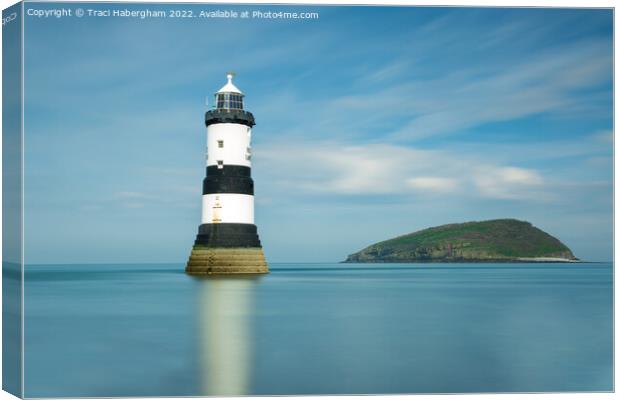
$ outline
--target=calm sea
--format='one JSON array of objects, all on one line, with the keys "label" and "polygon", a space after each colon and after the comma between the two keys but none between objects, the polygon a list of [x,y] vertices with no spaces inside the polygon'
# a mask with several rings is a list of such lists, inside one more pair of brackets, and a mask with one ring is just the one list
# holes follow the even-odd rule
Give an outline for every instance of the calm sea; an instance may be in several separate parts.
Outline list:
[{"label": "calm sea", "polygon": [[200,279],[184,275],[183,265],[134,265],[28,265],[25,277],[25,395],[29,397],[168,396],[246,394],[314,394],[604,391],[612,391],[612,264],[271,264],[271,274],[257,279],[232,278]]}]

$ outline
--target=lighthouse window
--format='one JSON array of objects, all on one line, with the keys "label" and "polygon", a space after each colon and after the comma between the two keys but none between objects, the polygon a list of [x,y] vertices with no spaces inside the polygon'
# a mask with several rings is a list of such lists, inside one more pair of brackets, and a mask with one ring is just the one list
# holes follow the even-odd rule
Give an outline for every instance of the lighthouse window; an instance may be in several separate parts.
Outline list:
[{"label": "lighthouse window", "polygon": [[224,146],[224,142],[223,140],[219,140],[217,141],[218,145],[218,148],[223,148]]},{"label": "lighthouse window", "polygon": [[223,160],[217,160],[217,165],[218,169],[222,169],[223,167]]},{"label": "lighthouse window", "polygon": [[242,96],[235,94],[231,94],[230,97],[230,108],[233,109],[243,109],[242,98]]},{"label": "lighthouse window", "polygon": [[243,96],[238,94],[228,93],[221,93],[217,95],[217,108],[224,109],[236,109],[243,110]]}]

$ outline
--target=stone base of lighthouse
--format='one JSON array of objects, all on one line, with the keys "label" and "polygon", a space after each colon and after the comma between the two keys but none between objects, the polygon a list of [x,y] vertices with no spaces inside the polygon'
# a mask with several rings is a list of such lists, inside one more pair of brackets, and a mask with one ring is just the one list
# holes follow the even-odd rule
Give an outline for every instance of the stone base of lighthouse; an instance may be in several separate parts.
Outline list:
[{"label": "stone base of lighthouse", "polygon": [[263,274],[269,272],[268,266],[265,259],[262,248],[218,248],[212,247],[194,246],[185,270],[187,274],[198,275],[223,274]]},{"label": "stone base of lighthouse", "polygon": [[256,226],[252,224],[224,224],[204,224],[199,227],[199,231],[185,270],[187,274],[198,275],[223,274],[262,274],[270,272],[258,236]]}]

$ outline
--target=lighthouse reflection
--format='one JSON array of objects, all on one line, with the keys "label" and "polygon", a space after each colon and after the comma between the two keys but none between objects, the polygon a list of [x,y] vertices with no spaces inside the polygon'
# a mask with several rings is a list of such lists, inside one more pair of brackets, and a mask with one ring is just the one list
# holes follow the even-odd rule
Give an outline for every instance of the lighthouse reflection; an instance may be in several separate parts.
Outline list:
[{"label": "lighthouse reflection", "polygon": [[251,319],[253,314],[254,300],[254,290],[259,278],[246,276],[234,277],[227,276],[202,278],[200,284],[198,307],[199,329],[198,335],[199,341],[200,381],[201,395],[220,396],[232,396],[248,394],[251,387],[253,358],[253,325]]}]

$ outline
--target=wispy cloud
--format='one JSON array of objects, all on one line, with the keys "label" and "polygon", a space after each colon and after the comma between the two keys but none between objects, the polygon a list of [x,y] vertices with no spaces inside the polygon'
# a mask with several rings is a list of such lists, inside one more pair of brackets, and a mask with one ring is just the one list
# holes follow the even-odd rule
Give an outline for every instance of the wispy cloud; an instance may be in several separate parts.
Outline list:
[{"label": "wispy cloud", "polygon": [[259,173],[274,185],[287,190],[302,190],[309,194],[358,195],[414,194],[430,196],[449,193],[477,197],[531,201],[547,200],[549,196],[541,196],[541,192],[545,192],[544,179],[539,171],[514,166],[493,164],[476,156],[402,146],[376,144],[352,146],[336,142],[321,142],[292,146],[284,144],[271,143],[256,153],[260,163]]},{"label": "wispy cloud", "polygon": [[406,182],[415,189],[431,191],[432,192],[453,192],[458,186],[458,181],[457,179],[441,177],[428,177],[423,176],[419,177],[411,178]]},{"label": "wispy cloud", "polygon": [[[409,105],[412,116],[402,127],[390,133],[389,137],[395,140],[408,140],[458,132],[485,123],[510,120],[545,112],[563,113],[566,106],[575,110],[575,106],[588,101],[578,89],[610,81],[612,60],[609,51],[609,44],[605,41],[587,41],[582,43],[553,51],[511,66],[505,70],[480,76],[480,71],[468,69],[435,80],[412,83],[401,88],[391,88],[373,99],[357,99],[357,103],[376,104],[393,103]],[[339,105],[346,107],[353,103],[351,98]],[[383,101],[383,96],[390,100]]]},{"label": "wispy cloud", "polygon": [[476,168],[477,170],[473,175],[473,181],[480,194],[486,197],[500,199],[540,199],[539,195],[545,192],[544,188],[540,190],[544,180],[538,171],[528,169],[512,167],[496,167],[494,168]]}]

